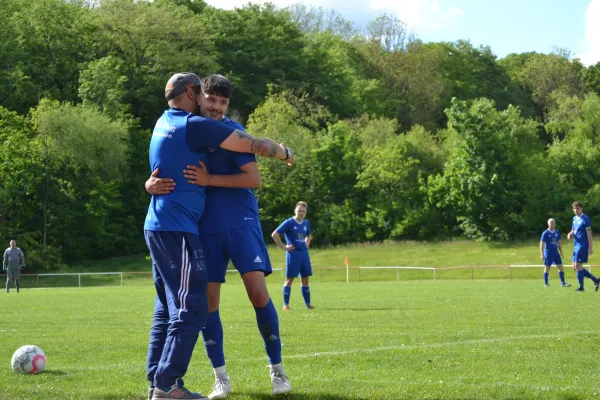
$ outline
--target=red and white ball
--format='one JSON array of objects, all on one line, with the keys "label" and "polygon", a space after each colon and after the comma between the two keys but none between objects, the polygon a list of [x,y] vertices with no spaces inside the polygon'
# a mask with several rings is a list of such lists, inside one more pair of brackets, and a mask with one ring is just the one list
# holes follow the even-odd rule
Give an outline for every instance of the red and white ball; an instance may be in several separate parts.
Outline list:
[{"label": "red and white ball", "polygon": [[32,374],[45,371],[46,367],[46,357],[44,352],[38,347],[34,345],[25,345],[16,350],[11,360],[11,368],[15,373]]}]

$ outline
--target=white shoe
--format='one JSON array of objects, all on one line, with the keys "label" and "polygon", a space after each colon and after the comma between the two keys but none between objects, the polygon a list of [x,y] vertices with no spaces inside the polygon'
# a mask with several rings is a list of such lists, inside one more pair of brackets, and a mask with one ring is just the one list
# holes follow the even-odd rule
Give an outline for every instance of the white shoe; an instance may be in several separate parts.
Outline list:
[{"label": "white shoe", "polygon": [[291,392],[292,388],[290,381],[281,367],[277,368],[272,368],[274,367],[269,366],[270,370],[270,374],[272,385],[272,394],[275,395],[287,393]]},{"label": "white shoe", "polygon": [[228,377],[224,379],[216,379],[216,380],[213,386],[213,390],[208,396],[209,399],[227,399],[228,394],[232,392],[231,383]]}]

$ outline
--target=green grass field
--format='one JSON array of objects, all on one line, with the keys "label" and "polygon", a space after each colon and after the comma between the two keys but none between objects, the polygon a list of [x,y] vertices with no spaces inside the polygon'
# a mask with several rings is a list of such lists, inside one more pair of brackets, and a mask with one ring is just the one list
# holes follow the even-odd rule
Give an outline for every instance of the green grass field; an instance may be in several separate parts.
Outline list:
[{"label": "green grass field", "polygon": [[[311,249],[311,261],[314,268],[344,267],[344,259],[348,256],[351,266],[413,266],[436,267],[476,266],[520,264],[540,264],[539,251],[539,241],[535,240],[519,242],[481,242],[459,240],[447,242],[390,242],[371,244],[361,244]],[[66,272],[79,271],[150,271],[150,262],[143,256],[133,256],[76,265]],[[269,246],[268,250],[274,267],[285,267],[285,253],[274,246]],[[572,242],[563,242],[565,263],[570,263],[570,256],[573,249]],[[600,256],[591,256],[590,263],[594,263],[597,257],[600,264]]]},{"label": "green grass field", "polygon": [[[460,280],[344,283],[312,283],[312,295],[316,310],[303,310],[298,286],[292,292],[292,311],[279,313],[285,366],[294,386],[294,394],[287,398],[304,400],[313,399],[594,399],[600,396],[599,307],[600,297],[588,280],[586,293],[574,293],[572,288],[560,288],[553,279],[551,288],[542,287],[540,280]],[[147,389],[144,363],[154,295],[153,287],[148,284],[136,286],[50,289],[32,289],[0,295],[0,366],[0,399],[143,399]],[[241,284],[225,284],[223,290],[221,310],[225,333],[228,370],[234,386],[231,400],[271,399],[266,358],[256,326],[254,314]],[[47,353],[48,369],[46,373],[30,376],[13,374],[9,367],[12,352],[25,343],[38,345]],[[212,383],[212,371],[201,344],[195,352],[186,380],[190,388],[208,393]],[[281,308],[280,285],[276,282],[268,285],[277,307]]]}]

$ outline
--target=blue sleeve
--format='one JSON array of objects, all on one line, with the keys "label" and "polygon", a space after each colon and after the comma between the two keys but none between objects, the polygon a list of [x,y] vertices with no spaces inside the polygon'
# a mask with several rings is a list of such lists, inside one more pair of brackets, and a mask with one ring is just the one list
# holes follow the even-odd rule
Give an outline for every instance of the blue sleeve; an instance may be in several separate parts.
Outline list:
[{"label": "blue sleeve", "polygon": [[545,239],[547,231],[544,231],[541,236],[541,240],[540,238],[541,241],[545,242]]},{"label": "blue sleeve", "polygon": [[256,162],[257,160],[255,155],[250,153],[241,153],[233,152],[233,158],[237,166],[241,168],[243,166],[247,164],[252,162]]},{"label": "blue sleeve", "polygon": [[561,231],[557,230],[556,231],[558,235],[558,236],[557,240],[560,241],[561,237],[560,232]]},{"label": "blue sleeve", "polygon": [[218,148],[221,144],[224,141],[233,133],[235,129],[215,120],[210,119],[197,116],[191,116],[187,122],[187,141],[190,148],[194,151],[200,152],[205,150]]},{"label": "blue sleeve", "polygon": [[236,129],[246,132],[246,131],[245,127],[240,124],[239,123],[232,120],[228,120],[227,125]]},{"label": "blue sleeve", "polygon": [[586,216],[585,221],[585,227],[587,228],[591,228],[592,224],[591,225],[591,220],[590,218]]},{"label": "blue sleeve", "polygon": [[281,223],[279,227],[275,231],[281,234],[283,234],[286,232],[289,220],[287,219],[282,223]]},{"label": "blue sleeve", "polygon": [[311,235],[311,230],[310,225],[308,221],[306,221],[307,227],[307,235]]}]

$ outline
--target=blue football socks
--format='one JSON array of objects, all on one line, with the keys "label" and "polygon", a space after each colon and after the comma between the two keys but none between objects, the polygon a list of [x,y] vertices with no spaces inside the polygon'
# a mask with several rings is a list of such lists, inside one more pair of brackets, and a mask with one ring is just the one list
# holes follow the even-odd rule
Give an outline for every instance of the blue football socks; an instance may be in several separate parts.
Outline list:
[{"label": "blue football socks", "polygon": [[257,324],[262,337],[263,337],[265,349],[271,365],[280,364],[282,360],[281,351],[281,341],[279,335],[279,323],[276,309],[271,299],[265,307],[254,307],[255,309]]},{"label": "blue football socks", "polygon": [[220,317],[219,310],[208,314],[208,317],[206,325],[202,331],[205,347],[207,355],[214,369],[225,365],[224,347],[223,343],[224,337],[223,329]]}]

